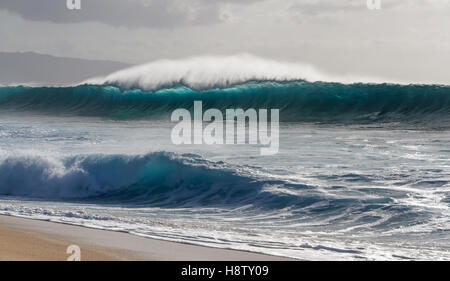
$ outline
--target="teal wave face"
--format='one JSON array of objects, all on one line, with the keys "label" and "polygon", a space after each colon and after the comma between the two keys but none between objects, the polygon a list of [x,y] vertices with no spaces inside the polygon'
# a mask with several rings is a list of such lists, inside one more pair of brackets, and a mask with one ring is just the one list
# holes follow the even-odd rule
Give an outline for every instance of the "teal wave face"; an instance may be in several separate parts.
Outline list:
[{"label": "teal wave face", "polygon": [[91,201],[97,203],[117,203],[134,207],[145,206],[175,207],[212,206],[237,206],[249,204],[254,204],[259,208],[274,209],[292,206],[302,207],[316,202],[321,199],[316,195],[311,195],[307,198],[290,195],[279,195],[264,191],[263,187],[271,184],[285,185],[291,188],[308,189],[306,185],[287,184],[280,180],[261,180],[242,174],[230,167],[206,160],[197,155],[189,154],[178,155],[166,152],[156,152],[143,155],[132,156],[126,155],[81,155],[59,159],[33,155],[23,156],[9,156],[0,160],[0,195],[16,196],[57,200],[78,200]]},{"label": "teal wave face", "polygon": [[0,87],[0,110],[31,111],[59,115],[93,116],[116,119],[152,119],[169,120],[172,111],[178,108],[193,109],[194,100],[202,100],[204,110],[211,108],[223,110],[230,108],[276,108],[280,109],[280,121],[285,122],[414,122],[450,124],[450,86],[424,85],[364,84],[353,84],[294,82],[251,82],[224,88],[216,88],[205,90],[196,90],[181,86],[160,89],[155,91],[130,90],[122,91],[118,88],[109,86],[82,86],[57,88],[47,87],[36,88],[30,87]]},{"label": "teal wave face", "polygon": [[[59,158],[55,156],[27,154],[22,155],[12,154],[0,159],[0,195],[60,202],[91,203],[103,206],[119,206],[129,208],[139,208],[154,207],[171,209],[176,208],[218,208],[230,210],[238,210],[241,215],[259,216],[267,213],[272,220],[275,213],[283,214],[279,218],[284,226],[288,222],[311,221],[315,225],[319,222],[330,224],[329,218],[338,218],[344,226],[355,221],[353,216],[341,216],[346,213],[367,214],[372,217],[379,212],[379,218],[383,218],[383,226],[389,228],[396,225],[400,219],[405,225],[421,219],[427,220],[430,214],[416,209],[412,206],[398,205],[386,210],[386,204],[392,203],[392,190],[386,193],[369,189],[359,197],[349,196],[344,193],[342,196],[329,195],[316,186],[256,175],[242,166],[234,166],[219,162],[213,162],[193,154],[177,154],[166,152],[156,152],[143,155],[108,155],[102,154],[76,155]],[[344,182],[356,178],[358,174],[344,174],[341,178]],[[398,191],[397,196],[409,197],[406,191]],[[371,181],[361,176],[360,181]],[[384,221],[387,215],[391,218],[388,222]],[[382,197],[374,199],[374,195]]]}]

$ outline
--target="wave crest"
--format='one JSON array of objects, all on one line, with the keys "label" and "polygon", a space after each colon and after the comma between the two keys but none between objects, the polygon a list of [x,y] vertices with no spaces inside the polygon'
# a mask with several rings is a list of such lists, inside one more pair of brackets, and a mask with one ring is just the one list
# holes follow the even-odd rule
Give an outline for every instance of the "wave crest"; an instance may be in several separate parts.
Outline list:
[{"label": "wave crest", "polygon": [[84,82],[85,84],[100,85],[110,85],[125,89],[157,90],[163,87],[171,87],[175,85],[182,85],[199,90],[217,87],[226,87],[251,81],[275,81],[279,82],[294,81],[354,83],[360,82],[369,83],[381,83],[389,81],[375,78],[352,76],[338,77],[320,72],[314,67],[307,64],[280,62],[261,58],[247,54],[241,54],[232,56],[205,56],[176,60],[160,60],[122,70],[111,74],[105,77],[91,79]]},{"label": "wave crest", "polygon": [[264,198],[269,197],[273,199],[274,195],[261,193],[261,189],[266,182],[262,183],[250,176],[243,175],[221,163],[210,162],[196,155],[181,155],[165,152],[157,152],[135,156],[125,155],[79,155],[60,159],[46,156],[32,155],[4,155],[0,161],[0,195],[17,196],[46,199],[62,199],[69,200],[78,199],[91,200],[97,203],[112,203],[129,204],[135,207],[142,205],[171,207],[236,205],[258,201],[255,197]]}]

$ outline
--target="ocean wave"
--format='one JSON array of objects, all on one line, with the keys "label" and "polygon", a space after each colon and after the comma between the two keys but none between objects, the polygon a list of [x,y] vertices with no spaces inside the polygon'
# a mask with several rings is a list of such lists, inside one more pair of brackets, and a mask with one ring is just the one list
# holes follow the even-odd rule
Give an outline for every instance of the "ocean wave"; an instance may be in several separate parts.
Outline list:
[{"label": "ocean wave", "polygon": [[381,83],[392,82],[385,79],[351,75],[339,77],[324,73],[318,70],[314,66],[302,63],[291,63],[265,59],[248,54],[240,54],[229,56],[204,56],[175,60],[160,60],[128,68],[106,76],[87,80],[83,84],[116,86],[122,89],[140,89],[144,91],[153,91],[165,87],[172,87],[178,85],[184,85],[192,89],[201,90],[219,87],[223,88],[252,81],[272,81],[277,82],[298,81],[319,82],[358,83]]},{"label": "ocean wave", "polygon": [[97,206],[128,208],[143,210],[147,208],[161,208],[167,210],[203,210],[207,209],[237,212],[241,216],[252,217],[259,225],[268,217],[271,225],[304,224],[310,231],[321,231],[325,226],[345,232],[358,227],[362,231],[375,228],[390,229],[403,225],[425,223],[433,216],[432,212],[406,204],[393,204],[393,201],[401,202],[400,198],[409,198],[411,190],[392,190],[361,188],[355,197],[355,190],[345,188],[349,175],[341,175],[342,189],[330,189],[312,185],[300,180],[291,180],[268,174],[256,167],[230,165],[220,161],[211,161],[194,154],[178,154],[166,152],[155,152],[142,155],[113,155],[97,154],[66,156],[37,155],[26,152],[16,153],[4,152],[0,157],[0,197],[13,199],[40,202],[60,202],[85,205],[90,204]]},{"label": "ocean wave", "polygon": [[161,89],[153,91],[125,90],[110,86],[92,86],[86,85],[71,87],[0,87],[0,110],[31,111],[60,115],[92,116],[116,119],[148,119],[169,120],[172,111],[178,108],[193,109],[194,100],[202,100],[204,110],[214,107],[223,111],[229,108],[276,108],[280,109],[280,122],[287,122],[418,122],[441,126],[450,123],[450,86],[428,85],[368,84],[347,84],[297,81],[293,82],[277,82],[271,81],[259,82],[255,81],[223,88],[213,88],[202,90],[197,90],[181,85]]},{"label": "ocean wave", "polygon": [[34,155],[3,155],[0,160],[0,195],[26,197],[40,199],[67,200],[82,200],[86,202],[121,204],[136,207],[143,206],[162,207],[239,206],[250,204],[264,209],[281,208],[294,205],[302,206],[314,203],[319,199],[312,196],[307,199],[285,194],[280,194],[264,191],[264,186],[284,185],[285,183],[268,179],[258,179],[227,166],[223,163],[212,162],[195,155],[187,154],[181,155],[165,152],[155,152],[144,155],[133,156],[125,155],[81,155],[62,158]]}]

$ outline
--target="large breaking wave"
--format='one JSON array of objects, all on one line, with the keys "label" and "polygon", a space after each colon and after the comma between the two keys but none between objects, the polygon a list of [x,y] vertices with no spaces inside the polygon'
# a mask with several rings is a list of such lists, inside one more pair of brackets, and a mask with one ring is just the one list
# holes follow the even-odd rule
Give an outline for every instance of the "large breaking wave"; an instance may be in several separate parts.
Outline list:
[{"label": "large breaking wave", "polygon": [[280,120],[294,122],[366,122],[405,121],[435,123],[447,123],[450,115],[450,86],[431,85],[397,84],[389,83],[385,80],[363,77],[335,77],[321,73],[311,66],[301,64],[283,63],[263,59],[248,55],[238,55],[226,57],[200,57],[181,60],[162,60],[116,72],[105,77],[92,79],[81,84],[63,87],[30,87],[22,86],[0,87],[0,110],[22,110],[40,112],[48,114],[65,114],[83,116],[94,116],[117,119],[152,119],[169,120],[171,112],[178,108],[192,109],[194,100],[202,100],[204,109],[215,108],[223,110],[229,108],[280,108]]},{"label": "large breaking wave", "polygon": [[111,86],[82,85],[71,87],[0,87],[0,110],[29,111],[58,115],[94,116],[117,119],[150,119],[169,120],[171,112],[178,108],[192,109],[195,100],[202,100],[204,109],[213,108],[224,110],[228,108],[280,108],[280,120],[291,122],[416,122],[446,124],[450,119],[450,87],[434,85],[361,84],[348,84],[297,81],[285,82],[263,81],[265,82],[249,82],[223,88],[217,87],[201,90],[197,90],[181,85],[173,86],[152,91],[134,90],[124,90]]},{"label": "large breaking wave", "polygon": [[352,75],[338,76],[327,74],[318,70],[313,66],[309,64],[280,62],[261,58],[247,54],[229,56],[203,56],[177,60],[160,60],[141,65],[128,68],[111,74],[107,76],[88,80],[84,83],[96,85],[112,85],[124,89],[141,89],[145,91],[156,90],[165,87],[172,87],[178,85],[184,85],[193,89],[202,90],[218,87],[222,88],[251,81],[264,81],[285,82],[289,81],[328,82],[334,82],[346,84],[357,83],[380,83],[393,82],[385,79]]}]

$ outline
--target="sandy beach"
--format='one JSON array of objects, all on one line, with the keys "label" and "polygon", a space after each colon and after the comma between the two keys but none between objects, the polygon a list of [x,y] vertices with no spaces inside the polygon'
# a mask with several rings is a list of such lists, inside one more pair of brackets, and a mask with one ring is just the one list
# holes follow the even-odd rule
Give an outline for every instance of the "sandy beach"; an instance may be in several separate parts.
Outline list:
[{"label": "sandy beach", "polygon": [[147,238],[126,233],[109,231],[88,228],[58,223],[6,216],[0,216],[0,260],[5,261],[17,260],[34,261],[65,261],[70,255],[66,253],[67,247],[71,245],[79,245],[81,252],[81,261],[109,261],[132,260],[174,261],[205,260],[245,261],[252,260],[258,261],[281,260],[290,260],[285,258],[249,252],[212,248]]}]

